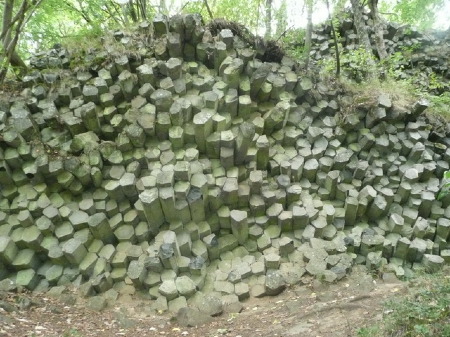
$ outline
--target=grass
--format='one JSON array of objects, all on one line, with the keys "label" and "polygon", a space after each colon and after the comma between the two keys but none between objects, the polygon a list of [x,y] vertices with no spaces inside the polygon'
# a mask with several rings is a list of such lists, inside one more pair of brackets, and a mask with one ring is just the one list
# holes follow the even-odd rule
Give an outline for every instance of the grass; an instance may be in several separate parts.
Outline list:
[{"label": "grass", "polygon": [[385,315],[382,321],[378,325],[360,328],[358,332],[358,337],[379,337],[383,336],[390,337],[450,337],[450,276],[443,272],[433,275],[425,275],[419,276],[411,281],[412,289],[408,295],[404,297],[392,299],[385,304]]},{"label": "grass", "polygon": [[389,78],[385,80],[381,80],[377,78],[369,79],[359,83],[342,79],[340,83],[345,91],[353,95],[354,103],[358,105],[363,105],[370,107],[377,104],[377,100],[380,95],[384,93],[388,94],[396,107],[400,109],[405,109],[412,106],[412,104],[419,98],[415,93],[414,87],[407,81],[400,81]]},{"label": "grass", "polygon": [[428,95],[424,98],[426,98],[430,101],[431,105],[427,110],[427,113],[433,115],[431,116],[439,117],[443,118],[445,122],[450,122],[450,108],[449,110],[450,102],[450,92],[446,92],[438,96],[434,95]]}]

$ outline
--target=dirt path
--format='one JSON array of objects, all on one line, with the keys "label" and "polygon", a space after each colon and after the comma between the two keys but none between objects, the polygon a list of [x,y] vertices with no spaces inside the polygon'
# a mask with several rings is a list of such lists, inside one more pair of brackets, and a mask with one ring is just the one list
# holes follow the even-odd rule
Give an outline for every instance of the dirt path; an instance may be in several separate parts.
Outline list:
[{"label": "dirt path", "polygon": [[57,298],[49,297],[43,294],[0,294],[0,337],[37,336],[53,337],[60,336],[68,337],[97,336],[185,336],[196,337],[231,336],[235,337],[260,336],[345,337],[355,336],[359,328],[380,319],[382,315],[384,301],[396,294],[406,292],[406,283],[401,283],[392,278],[388,283],[373,277],[357,267],[350,276],[339,283],[328,285],[312,279],[305,279],[305,285],[290,288],[277,297],[267,297],[260,299],[252,298],[245,302],[242,312],[238,314],[223,314],[206,324],[192,328],[181,327],[169,314],[156,315],[148,310],[148,302],[132,298],[118,300],[115,306],[102,312],[91,311],[85,307],[85,301],[72,294],[65,294]]}]

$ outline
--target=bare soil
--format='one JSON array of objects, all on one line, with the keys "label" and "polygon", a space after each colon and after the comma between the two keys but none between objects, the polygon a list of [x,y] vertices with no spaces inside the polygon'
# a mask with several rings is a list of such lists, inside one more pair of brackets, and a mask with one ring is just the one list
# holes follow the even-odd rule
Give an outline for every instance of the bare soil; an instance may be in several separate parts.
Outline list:
[{"label": "bare soil", "polygon": [[352,274],[340,282],[333,284],[325,284],[317,280],[306,278],[303,285],[293,286],[276,297],[252,298],[243,303],[244,307],[240,314],[225,314],[212,318],[212,322],[196,327],[183,327],[168,313],[156,314],[149,310],[149,302],[142,299],[126,296],[118,299],[113,306],[100,312],[89,310],[86,306],[86,299],[78,298],[75,293],[70,293],[54,298],[45,294],[25,293],[0,293],[0,337],[37,336],[53,337],[86,336],[185,336],[196,337],[231,336],[235,337],[260,336],[342,337],[356,336],[359,328],[376,323],[383,315],[383,302],[395,295],[407,292],[407,284],[397,280],[391,274],[383,279],[375,278],[362,268],[355,268]]}]

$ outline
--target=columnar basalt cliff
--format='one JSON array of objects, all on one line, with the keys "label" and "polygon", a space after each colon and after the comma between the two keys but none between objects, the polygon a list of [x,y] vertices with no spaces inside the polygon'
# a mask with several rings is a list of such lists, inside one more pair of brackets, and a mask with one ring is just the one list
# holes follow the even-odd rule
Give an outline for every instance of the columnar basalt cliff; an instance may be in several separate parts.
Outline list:
[{"label": "columnar basalt cliff", "polygon": [[430,138],[432,132],[421,116],[428,104],[421,100],[408,109],[398,109],[388,92],[380,95],[370,112],[340,118],[338,94],[305,73],[296,71],[294,62],[285,56],[280,63],[262,62],[257,52],[229,29],[223,29],[215,36],[207,31],[196,14],[170,18],[157,17],[152,25],[142,24],[138,33],[115,33],[114,47],[89,51],[77,72],[68,70],[75,57],[59,47],[33,57],[34,70],[23,80],[28,87],[21,95],[4,100],[0,108],[0,276],[2,289],[26,288],[43,291],[58,285],[74,284],[86,296],[134,290],[148,293],[153,309],[175,311],[190,304],[212,315],[220,313],[223,305],[255,297],[278,294],[289,284],[298,284],[306,274],[331,282],[344,278],[354,264],[365,264],[368,268],[390,270],[400,276],[420,267],[433,272],[450,260],[450,200],[435,200],[444,171],[449,169],[450,152],[446,135]]}]

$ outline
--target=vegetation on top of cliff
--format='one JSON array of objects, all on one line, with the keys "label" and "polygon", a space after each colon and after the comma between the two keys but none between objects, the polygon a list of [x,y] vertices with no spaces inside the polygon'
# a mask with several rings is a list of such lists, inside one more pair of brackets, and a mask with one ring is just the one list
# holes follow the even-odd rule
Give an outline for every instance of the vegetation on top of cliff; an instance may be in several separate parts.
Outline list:
[{"label": "vegetation on top of cliff", "polygon": [[[279,62],[287,54],[297,61],[300,69],[320,73],[326,77],[339,77],[342,86],[361,99],[374,100],[367,95],[382,86],[401,101],[408,102],[417,96],[426,97],[432,102],[429,112],[447,118],[449,66],[444,55],[448,55],[449,44],[445,35],[427,34],[420,33],[415,27],[430,28],[433,20],[446,3],[442,0],[425,1],[421,0],[391,2],[374,0],[366,1],[352,0],[349,8],[344,0],[306,0],[301,4],[283,0],[279,3],[269,0],[264,1],[248,0],[243,1],[229,0],[223,1],[193,0],[170,4],[165,1],[133,0],[129,1],[105,0],[101,1],[53,0],[4,0],[1,36],[0,81],[7,77],[22,79],[27,64],[24,60],[34,53],[53,45],[62,45],[70,54],[69,69],[84,70],[89,65],[100,68],[122,53],[134,60],[148,54],[148,50],[153,48],[155,41],[151,33],[151,25],[145,25],[156,16],[199,12],[207,23],[207,28],[214,37],[222,29],[227,28],[257,51],[262,61]],[[299,28],[292,15],[298,9],[303,15],[295,19],[306,22],[306,28]],[[313,19],[324,15],[320,13],[328,13],[325,23],[312,27]],[[391,24],[385,20],[394,20],[401,24]]]}]

